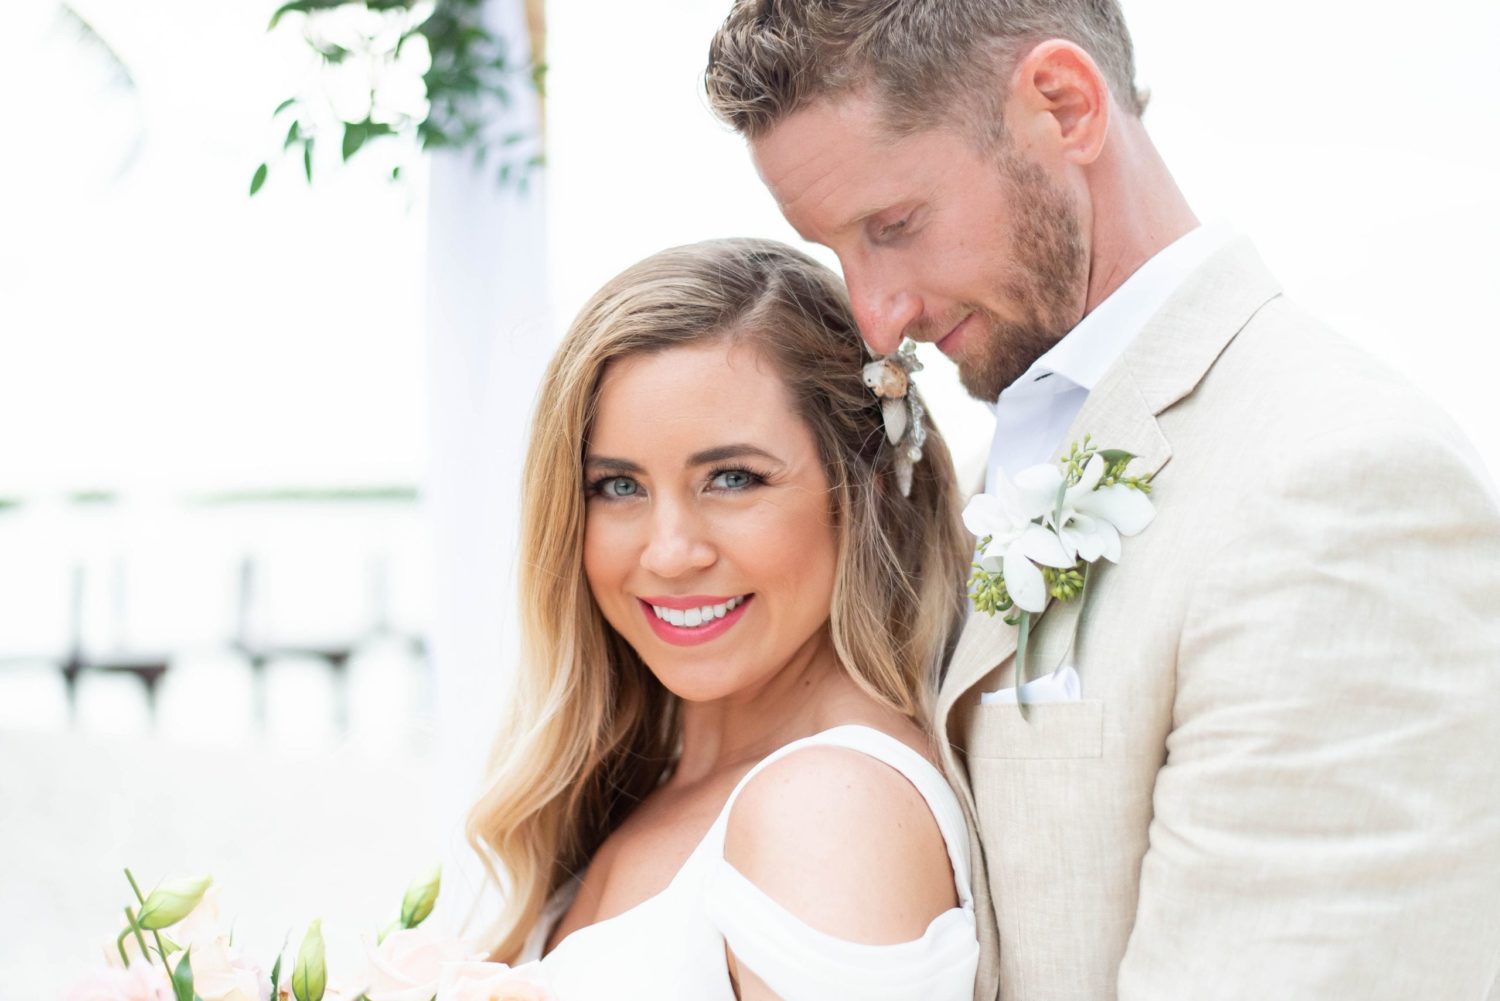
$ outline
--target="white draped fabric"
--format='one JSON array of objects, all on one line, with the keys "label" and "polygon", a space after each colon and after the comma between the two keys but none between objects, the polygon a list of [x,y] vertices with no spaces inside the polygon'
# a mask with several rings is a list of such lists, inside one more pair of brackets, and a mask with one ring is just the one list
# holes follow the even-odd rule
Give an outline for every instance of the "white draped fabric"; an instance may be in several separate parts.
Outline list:
[{"label": "white draped fabric", "polygon": [[[514,569],[521,466],[535,390],[555,340],[545,298],[546,230],[542,180],[535,176],[527,193],[497,186],[494,165],[476,171],[467,156],[434,155],[430,182],[427,319],[430,458],[424,494],[434,533],[434,612],[431,636],[436,679],[435,737],[442,787],[438,800],[451,833],[441,916],[452,922],[460,919],[479,884],[478,869],[462,842],[462,816],[474,795],[516,655]],[[489,28],[512,42],[513,54],[529,49],[522,0],[489,0],[485,14]],[[518,93],[508,110],[496,110],[495,132],[537,131],[540,115],[534,93]]]}]

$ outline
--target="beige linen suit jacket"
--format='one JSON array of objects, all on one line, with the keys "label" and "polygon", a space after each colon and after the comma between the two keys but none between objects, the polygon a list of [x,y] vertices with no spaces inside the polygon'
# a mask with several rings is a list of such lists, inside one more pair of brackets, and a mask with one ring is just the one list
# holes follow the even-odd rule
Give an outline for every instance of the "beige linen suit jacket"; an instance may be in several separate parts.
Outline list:
[{"label": "beige linen suit jacket", "polygon": [[1077,603],[1049,607],[1033,631],[1032,675],[1070,659],[1082,678],[1082,701],[1031,707],[1029,723],[1014,705],[980,705],[979,693],[1014,684],[1015,629],[972,612],[947,669],[936,712],[947,765],[977,831],[974,864],[983,953],[977,997],[983,1001],[1160,1001],[1216,999],[1457,1001],[1500,997],[1500,541],[1500,507],[1471,447],[1431,403],[1289,303],[1243,238],[1217,251],[1167,302],[1090,395],[1069,436],[1136,453],[1139,471],[1155,471],[1156,521],[1124,545],[1119,564],[1098,567],[1080,620]]}]

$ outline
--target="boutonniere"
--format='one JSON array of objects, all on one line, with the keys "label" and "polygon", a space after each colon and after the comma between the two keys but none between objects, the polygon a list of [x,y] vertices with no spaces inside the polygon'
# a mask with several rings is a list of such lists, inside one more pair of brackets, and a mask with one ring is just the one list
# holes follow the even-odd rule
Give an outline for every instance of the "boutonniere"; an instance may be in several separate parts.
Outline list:
[{"label": "boutonniere", "polygon": [[996,492],[976,495],[963,512],[964,525],[979,539],[970,582],[970,596],[977,611],[989,615],[1005,613],[1005,621],[1018,627],[1016,688],[1018,705],[1027,713],[1020,689],[1027,682],[1026,655],[1033,618],[1044,611],[1049,599],[1067,602],[1085,598],[1091,565],[1102,558],[1117,563],[1121,552],[1121,538],[1137,535],[1151,523],[1156,511],[1150,499],[1152,476],[1130,476],[1126,470],[1134,456],[1124,451],[1098,449],[1087,435],[1057,464],[1042,464],[1024,470],[1013,480],[1001,473]]}]

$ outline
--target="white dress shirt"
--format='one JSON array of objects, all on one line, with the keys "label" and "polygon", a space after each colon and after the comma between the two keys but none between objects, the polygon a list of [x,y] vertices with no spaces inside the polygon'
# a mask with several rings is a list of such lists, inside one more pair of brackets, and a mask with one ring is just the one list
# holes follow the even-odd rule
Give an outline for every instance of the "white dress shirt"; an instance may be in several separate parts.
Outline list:
[{"label": "white dress shirt", "polygon": [[995,491],[1001,469],[1011,477],[1030,466],[1049,462],[1090,393],[1126,347],[1183,281],[1234,234],[1228,224],[1218,223],[1195,228],[1150,258],[1001,394],[995,404],[996,426],[987,469],[985,491]]}]

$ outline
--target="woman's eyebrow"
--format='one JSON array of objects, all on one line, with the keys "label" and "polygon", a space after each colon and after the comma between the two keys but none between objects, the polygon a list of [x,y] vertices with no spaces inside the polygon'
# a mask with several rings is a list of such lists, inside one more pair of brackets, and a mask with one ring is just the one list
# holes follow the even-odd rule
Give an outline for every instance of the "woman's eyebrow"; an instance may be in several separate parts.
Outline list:
[{"label": "woman's eyebrow", "polygon": [[634,462],[625,459],[601,456],[587,455],[584,460],[584,466],[613,472],[637,474],[643,472],[643,468]]},{"label": "woman's eyebrow", "polygon": [[[689,456],[685,465],[692,467],[749,457],[756,457],[775,462],[782,462],[777,456],[757,446],[746,443],[734,443],[702,450]],[[636,462],[621,458],[586,454],[584,461],[585,468],[625,474],[639,474],[644,472],[644,468]]]},{"label": "woman's eyebrow", "polygon": [[729,460],[754,456],[775,462],[781,461],[773,454],[754,445],[746,443],[736,443],[716,447],[700,451],[689,457],[687,465],[692,466],[704,465]]}]

